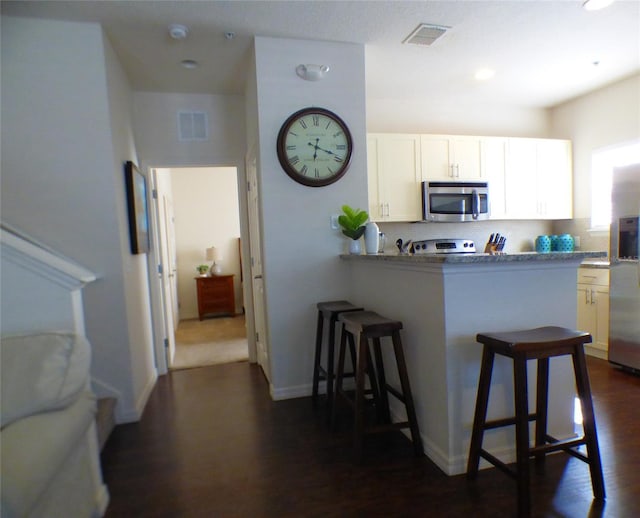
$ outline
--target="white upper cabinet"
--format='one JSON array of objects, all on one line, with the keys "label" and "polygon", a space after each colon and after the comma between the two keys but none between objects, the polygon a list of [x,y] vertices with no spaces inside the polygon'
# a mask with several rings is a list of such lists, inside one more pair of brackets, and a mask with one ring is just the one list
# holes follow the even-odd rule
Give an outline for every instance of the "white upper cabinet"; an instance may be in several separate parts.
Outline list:
[{"label": "white upper cabinet", "polygon": [[421,135],[421,144],[422,179],[436,181],[452,181],[479,180],[483,178],[482,155],[482,137],[469,136],[434,135]]},{"label": "white upper cabinet", "polygon": [[421,219],[421,199],[420,184],[421,180],[420,165],[420,136],[408,134],[369,134],[367,139],[369,209],[370,219],[374,221],[417,221]]},{"label": "white upper cabinet", "polygon": [[561,140],[517,138],[508,138],[507,143],[505,178],[506,210],[503,219],[570,219],[573,213],[572,186],[571,141]]},{"label": "white upper cabinet", "polygon": [[370,218],[374,221],[419,221],[422,216],[421,181],[486,181],[489,185],[490,219],[516,220],[521,219],[570,219],[573,215],[571,142],[567,140],[469,136],[398,134],[368,134],[367,143]]}]

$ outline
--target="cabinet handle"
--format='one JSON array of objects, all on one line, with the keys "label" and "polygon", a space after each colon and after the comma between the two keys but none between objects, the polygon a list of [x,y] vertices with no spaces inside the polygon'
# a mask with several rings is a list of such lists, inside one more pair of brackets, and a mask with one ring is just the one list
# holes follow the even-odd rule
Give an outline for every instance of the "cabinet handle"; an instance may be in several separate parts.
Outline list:
[{"label": "cabinet handle", "polygon": [[390,217],[390,207],[388,202],[386,205],[386,217]]},{"label": "cabinet handle", "polygon": [[587,289],[585,289],[585,304],[589,304],[590,303],[589,298],[589,290]]},{"label": "cabinet handle", "polygon": [[451,164],[450,167],[450,169],[451,171],[449,176],[453,178],[454,176],[455,178],[455,171],[454,173],[455,164]]},{"label": "cabinet handle", "polygon": [[382,202],[380,205],[380,217],[384,217],[384,205]]},{"label": "cabinet handle", "polygon": [[596,303],[594,296],[594,291],[596,290],[591,290],[591,303],[592,305]]},{"label": "cabinet handle", "polygon": [[455,176],[457,177],[461,176],[459,174],[459,164],[456,164],[455,167],[455,172],[456,170]]}]

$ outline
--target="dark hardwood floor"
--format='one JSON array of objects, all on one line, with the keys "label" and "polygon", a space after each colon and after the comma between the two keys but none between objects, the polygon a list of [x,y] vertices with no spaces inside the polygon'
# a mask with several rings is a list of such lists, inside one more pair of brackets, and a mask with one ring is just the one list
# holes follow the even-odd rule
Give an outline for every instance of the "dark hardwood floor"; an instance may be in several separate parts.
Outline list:
[{"label": "dark hardwood floor", "polygon": [[[269,397],[267,385],[258,367],[245,362],[172,372],[158,380],[141,422],[116,427],[102,454],[103,471],[111,499],[106,517],[402,517],[485,517],[516,516],[515,483],[497,469],[482,470],[475,482],[468,482],[464,475],[447,477],[426,457],[414,459],[409,441],[401,434],[368,437],[363,464],[351,463],[350,423],[344,420],[341,429],[332,433],[327,428],[323,411],[313,411],[310,398],[273,402]],[[587,465],[565,454],[548,456],[544,475],[532,472],[532,517],[640,517],[640,378],[614,369],[605,361],[588,358],[607,494],[604,506],[593,502]]]}]

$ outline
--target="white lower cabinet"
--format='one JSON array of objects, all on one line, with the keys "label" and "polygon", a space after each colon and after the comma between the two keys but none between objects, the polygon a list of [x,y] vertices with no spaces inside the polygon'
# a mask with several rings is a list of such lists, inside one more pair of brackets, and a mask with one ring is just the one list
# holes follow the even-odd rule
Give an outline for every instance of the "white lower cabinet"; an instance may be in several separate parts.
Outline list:
[{"label": "white lower cabinet", "polygon": [[369,134],[367,138],[369,210],[371,220],[388,222],[415,221],[421,220],[421,209],[422,205],[420,186],[421,181],[420,162],[420,136],[408,134]]},{"label": "white lower cabinet", "polygon": [[604,359],[608,358],[609,307],[609,271],[605,269],[583,268],[578,268],[577,301],[577,329],[590,333],[593,339],[593,343],[585,345],[585,353]]}]

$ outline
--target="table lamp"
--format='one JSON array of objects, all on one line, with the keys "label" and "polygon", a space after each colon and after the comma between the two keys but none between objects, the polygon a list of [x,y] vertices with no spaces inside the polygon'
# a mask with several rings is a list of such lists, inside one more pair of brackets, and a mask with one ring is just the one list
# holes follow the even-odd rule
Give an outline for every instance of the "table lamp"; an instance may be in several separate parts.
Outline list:
[{"label": "table lamp", "polygon": [[209,271],[210,271],[210,275],[217,275],[221,273],[221,268],[219,263],[221,262],[222,258],[220,251],[215,247],[211,247],[206,249],[206,259],[213,261]]}]

